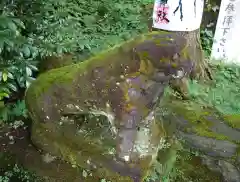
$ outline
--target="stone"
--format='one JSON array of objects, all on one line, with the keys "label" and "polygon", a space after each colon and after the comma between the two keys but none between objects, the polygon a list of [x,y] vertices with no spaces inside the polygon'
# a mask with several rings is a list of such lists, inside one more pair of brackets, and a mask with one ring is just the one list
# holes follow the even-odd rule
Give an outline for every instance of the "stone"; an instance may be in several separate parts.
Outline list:
[{"label": "stone", "polygon": [[207,156],[202,156],[202,160],[203,164],[207,165],[210,170],[221,173],[225,182],[239,182],[240,180],[240,171],[234,165],[227,161],[223,160],[215,159],[211,157]]},{"label": "stone", "polygon": [[228,137],[230,140],[235,141],[236,141],[236,142],[240,140],[240,131],[233,128],[227,125],[224,121],[225,120],[220,120],[219,118],[212,116],[206,116],[205,119],[206,119],[212,123],[210,129],[212,131],[216,133],[218,133]]},{"label": "stone", "polygon": [[[161,104],[161,111],[164,110],[164,114],[161,114],[161,118],[165,121],[165,127],[169,128],[168,125],[175,125],[174,133],[175,133],[178,140],[182,141],[185,150],[189,148],[192,149],[189,151],[195,151],[198,157],[202,160],[202,164],[198,164],[202,166],[206,165],[208,169],[217,174],[221,174],[222,178],[223,179],[215,181],[221,181],[232,182],[239,181],[239,151],[239,145],[240,133],[237,127],[232,127],[237,125],[238,120],[222,114],[218,112],[213,108],[205,107],[202,103],[200,104],[192,101],[188,102],[185,102],[181,100],[177,100],[171,97],[164,100]],[[187,164],[183,164],[185,165],[180,167],[185,171]],[[177,163],[175,167],[179,168]],[[203,179],[203,181],[208,181],[207,179]],[[193,168],[192,170],[198,170]],[[232,120],[229,122],[230,118]],[[187,180],[191,181],[190,179]]]},{"label": "stone", "polygon": [[222,160],[221,161],[220,159],[219,164],[221,170],[221,174],[222,173],[224,177],[227,182],[239,182],[240,180],[240,171],[238,170],[237,169],[234,165],[226,161]]},{"label": "stone", "polygon": [[170,81],[175,79],[180,79],[189,74],[194,66],[188,55],[185,38],[171,33],[152,32],[145,34],[126,42],[81,63],[71,65],[51,70],[39,76],[28,89],[26,93],[26,103],[30,116],[33,121],[32,128],[32,140],[35,145],[54,156],[59,156],[75,165],[78,165],[84,168],[92,168],[96,170],[92,175],[115,181],[143,181],[157,155],[160,139],[166,136],[164,129],[156,120],[155,115],[155,109]]},{"label": "stone", "polygon": [[189,146],[204,152],[208,155],[211,156],[216,157],[220,157],[229,158],[235,155],[237,151],[237,147],[239,147],[234,143],[227,141],[222,140],[218,140],[211,138],[203,137],[192,134],[186,134],[182,132],[179,132],[179,136],[183,138],[183,139]]},{"label": "stone", "polygon": [[205,106],[203,103],[198,103],[193,101],[187,102],[180,100],[176,100],[176,98],[170,97],[164,100],[161,104],[161,108],[165,108],[169,114],[165,115],[164,119],[175,123],[177,129],[185,133],[189,133],[193,134],[194,133],[200,136],[204,136],[212,138],[215,138],[219,140],[226,140],[234,142],[234,143],[239,142],[240,136],[240,131],[237,127],[238,117],[236,117],[225,115],[217,111],[216,109]]}]

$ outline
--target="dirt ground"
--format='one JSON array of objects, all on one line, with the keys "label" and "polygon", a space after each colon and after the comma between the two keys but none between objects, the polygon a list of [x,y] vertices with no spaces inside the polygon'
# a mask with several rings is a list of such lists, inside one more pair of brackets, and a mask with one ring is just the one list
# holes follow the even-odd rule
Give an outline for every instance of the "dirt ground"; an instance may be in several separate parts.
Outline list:
[{"label": "dirt ground", "polygon": [[79,182],[83,181],[82,177],[82,173],[76,168],[74,168],[69,164],[65,162],[58,159],[51,160],[47,160],[45,155],[41,151],[37,150],[31,142],[30,137],[29,127],[26,126],[15,129],[6,126],[4,127],[0,127],[0,149],[1,153],[5,153],[12,157],[6,159],[6,161],[1,161],[0,166],[1,171],[6,168],[8,164],[13,164],[17,163],[21,165],[30,171],[35,172],[37,176],[39,176],[45,179],[45,181],[58,182]]}]

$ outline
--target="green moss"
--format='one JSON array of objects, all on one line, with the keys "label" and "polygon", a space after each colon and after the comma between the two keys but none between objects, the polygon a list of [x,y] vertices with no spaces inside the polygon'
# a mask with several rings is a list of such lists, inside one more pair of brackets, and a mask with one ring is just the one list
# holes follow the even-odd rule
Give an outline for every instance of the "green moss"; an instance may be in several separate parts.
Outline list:
[{"label": "green moss", "polygon": [[240,145],[239,143],[237,150],[237,156],[239,156],[240,158]]},{"label": "green moss", "polygon": [[153,181],[163,181],[190,182],[198,182],[202,181],[207,182],[218,182],[222,180],[221,178],[222,176],[220,173],[212,171],[205,165],[202,164],[202,160],[201,157],[197,156],[194,152],[178,143],[171,145],[170,148],[169,148],[159,151],[158,160],[154,166],[153,170],[151,174],[147,179],[146,182]]},{"label": "green moss", "polygon": [[225,115],[224,118],[225,122],[231,126],[231,127],[235,128],[240,129],[240,114],[236,114],[234,115]]},{"label": "green moss", "polygon": [[[34,142],[38,141],[40,142],[36,145],[40,147],[45,151],[52,151],[53,154],[60,157],[65,160],[69,162],[74,166],[78,166],[85,169],[90,169],[88,164],[87,162],[90,158],[94,163],[98,163],[104,160],[104,156],[98,155],[102,153],[96,146],[90,145],[90,141],[85,140],[81,139],[81,146],[85,148],[79,148],[79,145],[78,145],[70,140],[60,136],[54,136],[49,133],[48,135],[42,127],[38,126],[36,131],[37,132],[32,134],[33,140]],[[94,177],[101,178],[105,178],[109,180],[122,179],[123,181],[123,179],[130,182],[131,180],[123,177],[102,167],[97,166],[97,167],[96,171],[92,171]]]},{"label": "green moss", "polygon": [[[106,153],[105,150],[106,148],[104,146],[95,144],[94,140],[84,137],[84,135],[75,136],[73,131],[71,137],[69,133],[66,133],[67,128],[61,128],[61,125],[57,128],[50,124],[37,124],[32,127],[34,127],[32,135],[32,139],[36,145],[41,148],[45,151],[51,151],[53,155],[58,156],[65,160],[69,162],[74,166],[78,166],[84,169],[92,169],[89,165],[89,161],[92,161],[92,165],[96,165],[97,168],[91,171],[93,177],[89,176],[90,180],[91,178],[96,179],[106,178],[105,179],[118,182],[122,181],[127,182],[132,182],[131,178],[126,176],[122,176],[119,174],[104,166],[104,164],[109,163],[106,161],[113,161],[114,156]],[[150,159],[144,158],[146,159],[142,159],[138,165],[142,170],[142,174],[144,177],[149,169],[146,167]],[[95,182],[94,180],[91,182]],[[45,131],[48,130],[48,132]]]},{"label": "green moss", "polygon": [[201,158],[194,155],[185,151],[180,151],[178,154],[178,158],[175,167],[175,177],[173,172],[173,175],[172,173],[174,181],[188,182],[191,181],[195,182],[199,181],[210,182],[218,182],[222,180],[221,175],[220,173],[214,172],[208,169],[207,166],[203,165],[201,161]]},{"label": "green moss", "polygon": [[200,136],[203,136],[216,139],[219,140],[226,140],[230,141],[232,140],[228,137],[227,136],[216,133],[215,132],[207,131],[203,128],[195,128],[196,133]]},{"label": "green moss", "polygon": [[[133,47],[141,43],[146,40],[159,41],[169,39],[164,36],[156,38],[156,35],[170,34],[166,32],[160,32],[156,31],[156,32],[152,31],[154,32],[149,32],[141,35],[123,43],[115,46],[85,61],[80,63],[62,67],[62,68],[53,69],[47,72],[40,75],[37,80],[33,82],[32,86],[28,89],[27,94],[30,98],[30,95],[34,97],[38,97],[38,96],[46,91],[50,87],[54,84],[64,84],[71,83],[77,75],[86,74],[84,73],[96,67],[107,66],[105,65],[115,64],[115,60],[124,62],[128,62],[132,60],[119,60],[119,59],[122,55],[126,55]],[[127,58],[122,58],[125,59]]]},{"label": "green moss", "polygon": [[[186,102],[179,100],[175,100],[170,101],[165,105],[174,113],[176,113],[178,117],[182,117],[190,123],[190,126],[192,131],[201,136],[203,136],[213,138],[220,140],[227,140],[231,141],[232,140],[228,137],[224,135],[214,132],[211,131],[211,127],[214,126],[212,122],[206,119],[206,116],[214,116],[218,117],[218,115],[211,108],[207,108],[203,109],[201,105],[195,102],[189,101],[190,102]],[[186,130],[189,130],[190,128],[186,128]]]}]

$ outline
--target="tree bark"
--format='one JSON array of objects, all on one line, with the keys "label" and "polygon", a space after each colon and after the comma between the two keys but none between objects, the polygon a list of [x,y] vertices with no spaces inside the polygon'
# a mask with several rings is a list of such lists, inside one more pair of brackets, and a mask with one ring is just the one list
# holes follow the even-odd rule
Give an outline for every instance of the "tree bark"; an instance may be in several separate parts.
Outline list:
[{"label": "tree bark", "polygon": [[[200,81],[212,80],[212,73],[206,58],[204,57],[204,53],[202,49],[200,35],[200,29],[196,29],[198,30],[187,32],[188,31],[183,31],[171,32],[177,34],[186,38],[189,51],[191,54],[189,55],[191,60],[195,62],[195,67],[190,76],[191,79],[196,79]],[[176,81],[171,83],[171,87],[178,92],[179,92],[182,97],[183,98],[187,99],[188,98],[187,93],[188,91],[187,78],[184,78],[184,79]],[[153,4],[151,4],[144,7],[143,6],[145,16],[148,17],[148,25],[149,31],[166,31],[152,28],[152,16]]]},{"label": "tree bark", "polygon": [[[185,37],[187,41],[188,52],[190,53],[190,59],[195,62],[195,66],[190,75],[189,76],[190,79],[195,79],[201,81],[205,81],[212,80],[212,73],[208,63],[204,56],[204,53],[202,49],[200,37],[200,29],[196,29],[198,30],[188,32],[186,31],[182,31],[172,32],[172,33]],[[175,80],[170,83],[171,88],[178,92],[183,99],[187,99],[189,98],[188,93],[188,78],[184,78],[180,80]],[[150,31],[163,31],[165,30],[154,29],[150,27],[149,28]]]},{"label": "tree bark", "polygon": [[205,59],[203,50],[202,49],[200,35],[200,29],[196,29],[198,30],[187,32],[177,32],[175,33],[185,37],[187,41],[187,45],[190,53],[190,59],[195,62],[195,67],[190,76],[195,79],[201,80],[205,80],[212,79],[212,74],[206,59]]},{"label": "tree bark", "polygon": [[[177,32],[175,33],[185,37],[187,41],[187,44],[190,55],[189,55],[191,60],[195,62],[195,66],[193,70],[190,75],[190,79],[196,79],[200,81],[205,81],[212,80],[212,75],[211,70],[207,61],[204,56],[204,53],[202,49],[200,37],[200,29],[197,29],[197,30],[189,32]],[[184,78],[180,80],[177,80],[171,83],[171,87],[181,95],[183,99],[187,99],[189,98],[188,93],[188,84],[187,79],[189,78]]]}]

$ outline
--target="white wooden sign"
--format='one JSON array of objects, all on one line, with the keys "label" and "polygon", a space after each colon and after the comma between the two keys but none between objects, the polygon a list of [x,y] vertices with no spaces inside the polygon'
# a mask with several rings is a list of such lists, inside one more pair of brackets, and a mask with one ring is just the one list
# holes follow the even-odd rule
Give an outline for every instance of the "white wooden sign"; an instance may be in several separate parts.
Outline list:
[{"label": "white wooden sign", "polygon": [[232,64],[240,64],[240,0],[222,0],[221,4],[215,33],[214,37],[214,41],[212,49],[211,58],[213,59],[220,60],[223,62]]},{"label": "white wooden sign", "polygon": [[171,31],[192,31],[197,29],[200,28],[201,23],[202,19],[204,3],[204,0],[155,0],[154,8],[153,13],[153,28],[161,29]]}]

